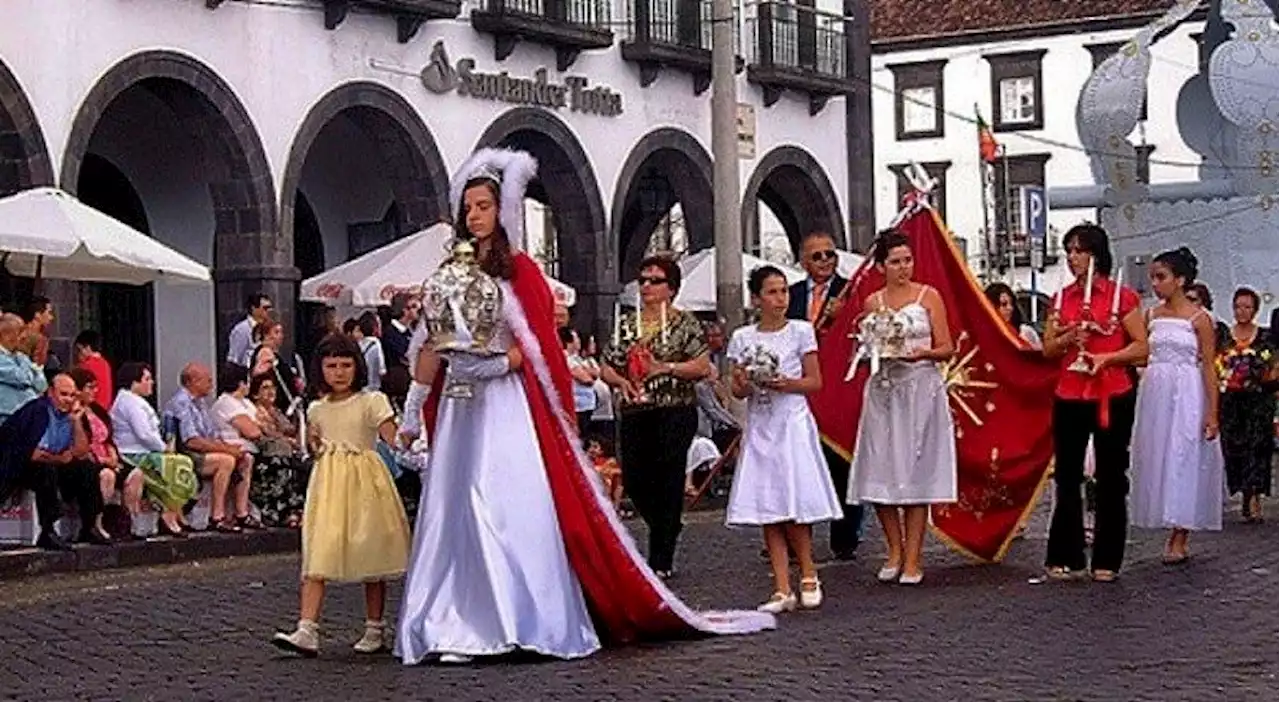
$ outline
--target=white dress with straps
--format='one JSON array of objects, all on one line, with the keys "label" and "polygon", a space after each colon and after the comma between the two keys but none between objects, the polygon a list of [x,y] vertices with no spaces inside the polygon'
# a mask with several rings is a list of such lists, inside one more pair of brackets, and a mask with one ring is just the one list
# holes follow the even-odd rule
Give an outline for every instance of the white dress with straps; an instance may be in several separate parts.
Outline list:
[{"label": "white dress with straps", "polygon": [[1131,499],[1131,522],[1136,527],[1200,530],[1221,530],[1224,487],[1223,461],[1219,442],[1204,440],[1205,391],[1197,336],[1191,319],[1163,316],[1148,320],[1150,353],[1148,365],[1139,384],[1131,449],[1134,487]]},{"label": "white dress with straps", "polygon": [[[937,363],[928,360],[916,361],[886,360],[867,382],[864,391],[864,402],[855,445],[847,501],[852,504],[862,503],[907,505],[956,502],[957,493],[954,427],[944,380]],[[904,326],[908,351],[932,347],[932,329],[928,311],[921,302],[928,287],[922,286],[920,296],[893,312]],[[882,290],[876,303],[883,309],[887,309]]]}]

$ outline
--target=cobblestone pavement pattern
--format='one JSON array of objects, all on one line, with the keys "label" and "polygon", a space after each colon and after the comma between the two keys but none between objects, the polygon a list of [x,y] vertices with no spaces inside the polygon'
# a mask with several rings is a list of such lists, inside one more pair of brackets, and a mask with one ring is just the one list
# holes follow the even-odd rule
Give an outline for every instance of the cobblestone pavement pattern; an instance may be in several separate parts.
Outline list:
[{"label": "cobblestone pavement pattern", "polygon": [[[272,630],[291,625],[296,612],[297,558],[289,555],[0,583],[0,698],[16,700],[205,700],[230,697],[252,700],[585,700],[704,701],[805,700],[1160,700],[1273,700],[1277,685],[1277,535],[1275,523],[1248,527],[1231,518],[1224,533],[1193,537],[1194,559],[1182,568],[1161,566],[1162,533],[1135,532],[1125,573],[1117,584],[1031,583],[1043,553],[1043,526],[1033,526],[1002,566],[972,567],[932,544],[926,581],[915,589],[874,583],[879,558],[878,529],[869,523],[870,540],[858,562],[826,566],[822,574],[829,601],[820,611],[783,616],[779,630],[764,635],[623,648],[579,662],[508,662],[463,668],[403,667],[390,657],[361,658],[349,650],[362,622],[359,588],[347,586],[331,589],[322,658],[312,661],[283,658],[265,643]],[[695,607],[751,606],[770,591],[756,533],[723,529],[714,514],[696,516],[684,535],[682,571],[672,586]]]}]

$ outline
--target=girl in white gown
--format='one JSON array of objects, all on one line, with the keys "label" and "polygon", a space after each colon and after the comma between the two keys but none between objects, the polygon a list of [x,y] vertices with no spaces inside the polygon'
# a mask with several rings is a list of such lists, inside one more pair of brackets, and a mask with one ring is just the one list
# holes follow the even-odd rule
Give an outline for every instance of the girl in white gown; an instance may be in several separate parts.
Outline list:
[{"label": "girl in white gown", "polygon": [[[673,596],[647,567],[613,510],[575,431],[570,372],[553,324],[553,298],[542,271],[530,257],[511,248],[522,236],[524,190],[536,172],[536,161],[522,152],[486,149],[474,154],[451,185],[458,238],[473,241],[480,268],[499,286],[498,320],[484,356],[453,351],[439,352],[425,343],[427,323],[415,336],[408,355],[415,360],[415,382],[406,400],[405,440],[424,433],[431,442],[396,638],[396,654],[409,665],[429,658],[452,664],[520,650],[566,659],[588,656],[607,642],[753,632],[774,627],[773,617],[755,612],[695,613]],[[461,293],[450,293],[449,306],[457,311],[474,301]]]},{"label": "girl in white gown", "polygon": [[[735,330],[726,353],[733,365],[733,395],[748,399],[748,416],[726,515],[728,525],[762,525],[774,576],[774,595],[758,609],[770,613],[817,608],[824,598],[812,556],[812,524],[841,517],[842,509],[825,462],[816,425],[804,395],[819,391],[822,383],[817,356],[817,342],[813,326],[807,322],[787,320],[788,286],[784,273],[771,265],[753,270],[747,283],[753,300],[761,314],[760,323]],[[752,383],[748,367],[759,358],[769,358],[776,367],[775,379]],[[801,574],[799,599],[791,588],[788,547],[796,556]]]},{"label": "girl in white gown", "polygon": [[1135,484],[1131,497],[1133,526],[1172,529],[1163,557],[1165,563],[1182,563],[1189,557],[1188,540],[1190,530],[1221,530],[1224,472],[1218,436],[1218,379],[1214,368],[1215,338],[1213,319],[1186,297],[1184,290],[1196,280],[1197,260],[1186,247],[1157,255],[1150,268],[1151,285],[1162,303],[1148,312],[1150,359],[1139,386],[1132,443],[1132,466]]},{"label": "girl in white gown", "polygon": [[947,390],[937,363],[950,357],[953,351],[945,305],[935,289],[913,281],[914,259],[907,237],[893,230],[881,234],[872,252],[875,263],[884,271],[886,287],[871,294],[864,302],[864,313],[892,314],[903,332],[905,357],[885,360],[865,385],[863,409],[855,443],[847,503],[872,502],[886,536],[888,558],[878,574],[879,581],[915,585],[923,579],[921,557],[930,504],[957,501],[956,455],[954,431]]}]

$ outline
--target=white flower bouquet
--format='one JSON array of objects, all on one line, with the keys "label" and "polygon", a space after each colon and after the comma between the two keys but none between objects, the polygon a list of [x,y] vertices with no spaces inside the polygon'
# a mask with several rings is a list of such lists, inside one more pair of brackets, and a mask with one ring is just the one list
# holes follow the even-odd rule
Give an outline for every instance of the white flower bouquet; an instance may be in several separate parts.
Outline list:
[{"label": "white flower bouquet", "polygon": [[869,313],[860,320],[855,336],[856,351],[845,379],[850,381],[855,374],[858,365],[864,360],[869,361],[873,375],[879,372],[881,361],[907,357],[905,327],[902,321],[893,310],[881,309]]}]

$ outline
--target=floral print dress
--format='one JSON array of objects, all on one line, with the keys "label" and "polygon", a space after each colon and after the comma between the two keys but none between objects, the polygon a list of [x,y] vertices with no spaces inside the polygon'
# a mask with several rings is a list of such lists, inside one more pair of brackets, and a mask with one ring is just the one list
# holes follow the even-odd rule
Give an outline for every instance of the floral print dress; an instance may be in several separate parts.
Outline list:
[{"label": "floral print dress", "polygon": [[1275,446],[1276,388],[1276,349],[1271,346],[1262,330],[1258,329],[1251,340],[1241,341],[1228,335],[1217,356],[1217,366],[1220,380],[1221,400],[1220,426],[1228,489],[1231,494],[1242,493],[1247,500],[1255,495],[1269,495],[1271,483],[1271,461]]}]

